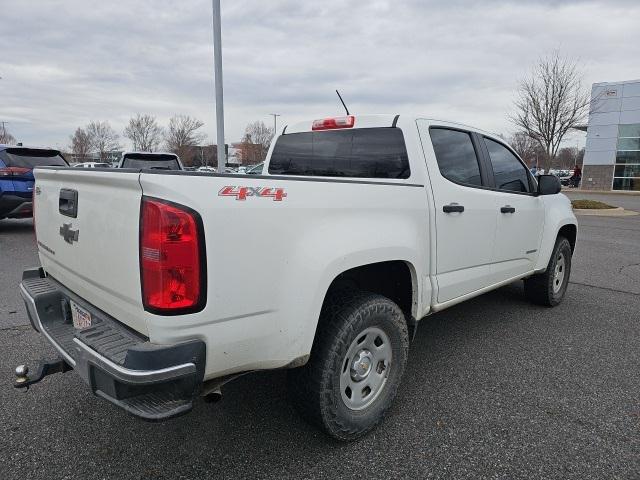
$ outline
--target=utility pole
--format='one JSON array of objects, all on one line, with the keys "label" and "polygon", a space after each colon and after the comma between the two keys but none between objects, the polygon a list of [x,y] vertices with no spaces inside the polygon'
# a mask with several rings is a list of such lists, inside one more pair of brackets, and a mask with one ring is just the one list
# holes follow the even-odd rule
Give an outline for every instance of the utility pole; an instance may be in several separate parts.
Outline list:
[{"label": "utility pole", "polygon": [[282,116],[279,114],[272,113],[269,115],[273,116],[274,120],[274,135],[276,135],[277,129],[277,117]]},{"label": "utility pole", "polygon": [[215,85],[215,103],[216,111],[217,143],[218,173],[225,173],[226,159],[224,131],[223,87],[222,66],[221,31],[221,19],[220,0],[212,0],[213,20],[214,63]]}]

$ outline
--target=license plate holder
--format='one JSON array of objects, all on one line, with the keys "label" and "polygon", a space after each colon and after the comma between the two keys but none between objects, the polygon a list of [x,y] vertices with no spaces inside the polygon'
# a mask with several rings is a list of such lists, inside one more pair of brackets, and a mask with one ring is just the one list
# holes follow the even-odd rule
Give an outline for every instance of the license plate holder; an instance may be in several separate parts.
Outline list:
[{"label": "license plate holder", "polygon": [[90,327],[92,323],[92,318],[91,313],[76,303],[72,300],[69,300],[70,307],[73,324],[75,329],[82,329]]}]

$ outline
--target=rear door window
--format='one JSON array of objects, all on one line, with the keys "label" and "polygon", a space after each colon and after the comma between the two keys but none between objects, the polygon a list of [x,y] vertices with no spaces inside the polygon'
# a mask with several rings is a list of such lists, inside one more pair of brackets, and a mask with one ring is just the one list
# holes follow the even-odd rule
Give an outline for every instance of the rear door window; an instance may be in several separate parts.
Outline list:
[{"label": "rear door window", "polygon": [[455,183],[472,186],[482,186],[482,181],[479,164],[475,149],[470,134],[467,132],[439,127],[430,129],[430,134],[439,169],[442,175],[449,180]]},{"label": "rear door window", "polygon": [[388,128],[369,128],[314,132],[293,133],[280,136],[275,145],[269,164],[269,174],[344,177],[404,179],[410,176],[408,156],[402,131],[398,128],[386,127]]},{"label": "rear door window", "polygon": [[57,150],[18,148],[10,148],[0,153],[0,157],[7,167],[15,167],[32,168],[40,166],[69,166]]},{"label": "rear door window", "polygon": [[507,191],[516,192],[531,192],[528,170],[512,152],[502,144],[488,138],[483,137],[488,150],[491,164],[493,169],[496,188]]}]

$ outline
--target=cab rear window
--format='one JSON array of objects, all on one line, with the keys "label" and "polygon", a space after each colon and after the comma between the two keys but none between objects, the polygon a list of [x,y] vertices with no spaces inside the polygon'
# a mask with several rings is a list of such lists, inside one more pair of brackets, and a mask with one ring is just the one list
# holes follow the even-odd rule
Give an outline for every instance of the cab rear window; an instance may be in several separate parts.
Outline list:
[{"label": "cab rear window", "polygon": [[40,166],[67,166],[68,164],[58,151],[54,150],[42,149],[16,148],[8,148],[0,153],[0,158],[6,167],[15,167],[32,168]]},{"label": "cab rear window", "polygon": [[410,170],[404,138],[401,129],[388,127],[295,133],[282,135],[276,142],[269,164],[269,174],[313,176],[404,179],[410,177]]}]

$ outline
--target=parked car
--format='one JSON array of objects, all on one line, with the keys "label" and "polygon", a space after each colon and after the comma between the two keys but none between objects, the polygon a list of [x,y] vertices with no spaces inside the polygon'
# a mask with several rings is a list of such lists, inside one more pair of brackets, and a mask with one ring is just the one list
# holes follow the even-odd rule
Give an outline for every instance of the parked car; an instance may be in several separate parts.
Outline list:
[{"label": "parked car", "polygon": [[160,152],[123,152],[118,168],[147,169],[174,170],[183,170],[183,166],[177,154],[172,153]]},{"label": "parked car", "polygon": [[524,280],[524,294],[535,304],[558,306],[567,291],[577,231],[577,221],[555,175],[534,178],[518,156],[500,137],[456,123],[400,116],[382,115],[330,118],[291,125],[276,139],[261,176],[225,176],[145,170],[136,172],[122,170],[106,181],[101,173],[78,174],[55,167],[37,169],[36,226],[41,268],[25,271],[20,288],[32,323],[58,351],[60,359],[39,365],[32,378],[23,366],[17,369],[17,386],[28,386],[47,374],[73,368],[95,394],[139,417],[156,421],[189,412],[197,396],[219,396],[221,386],[235,377],[255,370],[288,369],[288,385],[293,402],[302,414],[336,439],[353,440],[374,428],[392,404],[403,374],[411,341],[425,316],[515,281]]},{"label": "parked car", "polygon": [[73,167],[86,168],[110,168],[113,166],[109,163],[99,162],[83,162],[72,165]]},{"label": "parked car", "polygon": [[50,166],[64,167],[69,166],[60,152],[56,150],[0,145],[0,218],[24,218],[33,216],[32,201],[34,184],[33,167],[44,166]]}]

